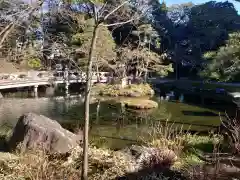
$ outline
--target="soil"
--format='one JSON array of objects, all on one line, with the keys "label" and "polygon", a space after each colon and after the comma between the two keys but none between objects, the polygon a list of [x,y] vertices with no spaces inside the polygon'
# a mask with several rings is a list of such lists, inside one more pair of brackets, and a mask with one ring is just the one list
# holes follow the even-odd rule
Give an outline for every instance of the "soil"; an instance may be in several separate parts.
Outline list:
[{"label": "soil", "polygon": [[3,59],[0,59],[0,73],[11,73],[18,72],[21,70],[19,68],[12,63],[8,62]]}]

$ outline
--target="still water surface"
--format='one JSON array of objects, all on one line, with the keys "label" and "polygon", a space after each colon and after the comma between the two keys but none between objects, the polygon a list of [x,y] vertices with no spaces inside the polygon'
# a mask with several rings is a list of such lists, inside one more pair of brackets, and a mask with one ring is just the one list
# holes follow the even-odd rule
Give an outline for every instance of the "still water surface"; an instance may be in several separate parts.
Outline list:
[{"label": "still water surface", "polygon": [[[91,125],[90,132],[93,142],[97,145],[105,145],[112,148],[120,148],[124,145],[131,144],[143,134],[148,132],[149,127],[156,126],[156,123],[163,123],[167,120],[174,123],[174,126],[180,126],[186,130],[199,131],[208,131],[214,128],[211,126],[218,126],[220,122],[219,119],[219,111],[211,106],[207,108],[199,105],[194,105],[186,103],[171,102],[162,100],[156,97],[152,98],[159,103],[159,107],[157,109],[145,111],[135,111],[124,108],[119,99],[115,99],[93,98],[90,107],[90,113]],[[65,127],[73,131],[77,127],[82,128],[84,123],[83,118],[83,97],[69,99],[65,98],[42,98],[6,98],[0,100],[0,125],[5,126],[14,127],[18,119],[23,113],[32,112],[39,114],[41,114],[58,121]]]}]

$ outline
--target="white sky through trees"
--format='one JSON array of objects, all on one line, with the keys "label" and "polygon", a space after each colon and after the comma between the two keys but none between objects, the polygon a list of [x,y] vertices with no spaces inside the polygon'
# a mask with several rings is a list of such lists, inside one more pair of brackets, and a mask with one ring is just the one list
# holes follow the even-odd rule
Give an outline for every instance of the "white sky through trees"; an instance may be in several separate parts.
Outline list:
[{"label": "white sky through trees", "polygon": [[[166,2],[167,6],[170,6],[174,4],[178,4],[192,2],[192,3],[197,4],[205,3],[211,0],[191,0],[193,1],[189,0],[164,0]],[[233,0],[229,0],[229,2],[233,3],[237,11],[240,12],[240,2],[237,2]],[[43,8],[44,11],[47,11],[48,9],[47,3],[44,3]],[[24,0],[22,1],[30,3],[36,1],[34,0]],[[223,2],[226,0],[215,0],[218,2]],[[52,0],[47,0],[50,1],[54,1]],[[163,1],[163,0],[159,0],[162,1]]]}]

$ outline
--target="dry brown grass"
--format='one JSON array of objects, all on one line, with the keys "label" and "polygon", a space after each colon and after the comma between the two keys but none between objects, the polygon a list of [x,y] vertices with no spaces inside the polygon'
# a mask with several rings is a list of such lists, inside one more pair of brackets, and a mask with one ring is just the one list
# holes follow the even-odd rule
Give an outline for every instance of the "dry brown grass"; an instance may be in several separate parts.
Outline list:
[{"label": "dry brown grass", "polygon": [[180,155],[185,147],[186,145],[186,137],[189,134],[183,131],[183,126],[177,126],[173,123],[169,123],[168,121],[162,122],[160,122],[160,121],[153,124],[149,131],[149,134],[147,138],[147,140],[145,139],[142,140],[151,147],[156,147],[165,149],[169,149],[173,151],[178,155]]},{"label": "dry brown grass", "polygon": [[[74,148],[71,154],[59,155],[47,155],[46,153],[39,151],[29,151],[24,154],[17,154],[19,158],[7,159],[0,161],[0,180],[18,180],[22,179],[29,180],[60,180],[64,179],[75,180],[79,180],[81,172],[81,163],[82,148]],[[132,171],[132,166],[133,164],[130,159],[121,152],[118,152],[105,149],[90,148],[89,155],[89,179],[92,180],[98,179],[99,180],[106,180],[115,179],[119,177],[123,177],[124,175],[132,172],[137,173],[137,172]],[[214,172],[218,172],[219,167],[217,164],[206,170],[207,166],[199,168],[194,168],[186,174],[191,175],[189,179],[195,179],[196,177],[200,177],[203,179],[209,177],[209,170]],[[152,179],[156,178],[160,176],[160,179],[172,179],[161,174],[161,168],[157,170],[143,176],[142,179]],[[153,158],[150,162],[155,162]],[[148,169],[148,166],[143,167]]]},{"label": "dry brown grass", "polygon": [[0,163],[0,179],[5,180],[17,180],[21,179],[36,180],[58,180],[66,178],[67,179],[72,179],[72,180],[76,179],[76,180],[80,178],[80,175],[79,170],[73,168],[69,166],[70,167],[63,167],[62,165],[64,161],[64,157],[57,157],[50,156],[43,152],[39,151],[28,151],[27,153],[23,154],[17,154],[18,158],[16,159],[1,160]]},{"label": "dry brown grass", "polygon": [[[29,151],[23,154],[17,154],[18,158],[10,159],[0,159],[0,180],[17,180],[21,179],[36,180],[61,180],[65,179],[72,180],[79,180],[81,173],[81,166],[82,148],[78,147],[78,148],[73,149],[71,153],[66,154],[62,155],[49,155],[44,152],[35,150],[36,151]],[[105,149],[89,148],[89,179],[99,179],[97,180],[113,179],[117,177],[122,175],[128,171],[129,167],[129,160],[121,153]]]},{"label": "dry brown grass", "polygon": [[[79,180],[80,178],[82,160],[81,162],[82,152],[82,148],[78,147],[78,148],[73,149],[71,153],[63,155],[48,155],[41,151],[29,151],[23,154],[17,154],[18,158],[0,160],[0,180],[17,180],[21,179],[30,180],[60,180],[64,179],[75,180]],[[106,149],[90,148],[89,151],[89,180],[106,180],[115,179],[123,176],[128,173],[135,172],[137,168],[135,160],[131,158],[121,151],[114,151]],[[156,159],[161,159],[156,157],[150,156],[149,162],[153,164]],[[159,154],[155,153],[154,155],[158,156],[164,159],[163,154]],[[144,168],[148,167],[148,164],[142,164],[143,169]]]}]

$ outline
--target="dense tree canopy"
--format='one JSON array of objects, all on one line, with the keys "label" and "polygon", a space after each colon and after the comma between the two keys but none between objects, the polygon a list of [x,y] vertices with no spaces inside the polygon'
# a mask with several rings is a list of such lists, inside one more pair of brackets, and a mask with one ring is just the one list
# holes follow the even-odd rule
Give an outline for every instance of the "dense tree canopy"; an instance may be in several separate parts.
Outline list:
[{"label": "dense tree canopy", "polygon": [[[188,72],[185,70],[193,70],[192,72],[196,75],[205,65],[205,59],[203,58],[203,54],[208,51],[217,50],[221,46],[223,46],[228,38],[228,34],[239,30],[240,26],[240,17],[237,12],[232,3],[228,2],[219,2],[211,1],[206,3],[198,5],[194,5],[190,3],[187,4],[177,5],[170,8],[168,14],[169,17],[173,23],[173,30],[171,34],[172,40],[172,46],[167,50],[170,50],[173,57],[173,61],[177,63],[182,68],[183,68],[181,72]],[[184,74],[190,76],[194,74]]]},{"label": "dense tree canopy", "polygon": [[[99,1],[95,4],[98,9],[103,10],[99,15],[100,20],[113,9],[117,6],[123,4],[119,10],[112,14],[106,19],[105,24],[111,24],[118,22],[127,21],[133,17],[139,17],[122,25],[107,27],[102,27],[97,42],[96,61],[100,68],[107,70],[110,66],[106,64],[116,61],[120,49],[126,52],[130,51],[132,55],[138,53],[146,56],[148,51],[152,53],[156,59],[156,64],[167,65],[171,63],[175,64],[174,68],[179,68],[178,72],[180,76],[196,76],[200,73],[204,78],[208,77],[220,80],[230,80],[238,77],[236,73],[225,74],[219,73],[208,74],[208,71],[214,67],[229,67],[227,66],[222,66],[219,59],[223,59],[223,56],[234,57],[231,61],[235,61],[236,56],[230,56],[231,52],[235,54],[238,48],[232,48],[232,39],[237,37],[240,27],[240,16],[231,2],[220,2],[210,1],[206,3],[197,5],[190,3],[178,4],[168,7],[165,3],[154,0],[141,1],[131,0],[127,3],[123,0],[112,0],[108,1]],[[85,66],[92,32],[91,22],[92,13],[89,9],[89,5],[84,1],[62,1],[62,3],[57,3],[54,1],[46,1],[44,7],[48,7],[46,12],[41,13],[38,8],[34,13],[26,10],[30,5],[20,1],[16,1],[3,0],[0,5],[0,19],[1,23],[0,30],[2,30],[13,22],[17,22],[11,30],[6,40],[1,33],[1,41],[4,42],[1,48],[2,56],[9,55],[9,53],[18,55],[17,60],[33,58],[37,58],[41,60],[43,65],[49,66],[53,63],[51,55],[56,54],[62,56],[62,59],[68,59],[83,67]],[[210,54],[216,54],[209,59],[205,57]],[[130,61],[137,61],[142,58],[134,58],[135,56]],[[22,13],[21,18],[17,15]],[[158,69],[154,71],[163,71]]]},{"label": "dense tree canopy", "polygon": [[205,57],[209,61],[206,66],[204,70],[201,74],[207,78],[213,79],[215,80],[226,81],[230,80],[239,79],[240,71],[240,32],[234,32],[229,35],[229,39],[226,41],[226,45],[222,46],[216,51],[211,51],[204,54],[204,59]]}]

